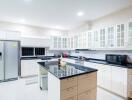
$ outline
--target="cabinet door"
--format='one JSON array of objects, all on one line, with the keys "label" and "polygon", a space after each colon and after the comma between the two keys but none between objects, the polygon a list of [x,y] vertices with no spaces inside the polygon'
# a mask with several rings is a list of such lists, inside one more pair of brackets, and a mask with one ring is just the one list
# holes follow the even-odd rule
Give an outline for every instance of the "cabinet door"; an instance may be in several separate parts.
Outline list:
[{"label": "cabinet door", "polygon": [[73,37],[69,38],[71,39],[70,44],[70,48],[73,49],[74,49],[74,38]]},{"label": "cabinet door", "polygon": [[83,48],[86,49],[87,47],[87,36],[86,38],[87,34],[85,31],[83,34]]},{"label": "cabinet door", "polygon": [[127,35],[128,40],[128,44],[126,44],[130,47],[132,47],[132,22],[129,22],[128,25],[128,37]]},{"label": "cabinet door", "polygon": [[111,66],[103,65],[101,66],[100,67],[98,73],[99,73],[98,76],[99,74],[98,79],[98,85],[106,89],[111,90]]},{"label": "cabinet door", "polygon": [[78,100],[96,100],[96,89],[91,89],[93,90],[89,90],[79,95],[78,96]]},{"label": "cabinet door", "polygon": [[6,38],[6,33],[4,31],[0,31],[0,39],[5,40]]},{"label": "cabinet door", "polygon": [[55,50],[57,47],[57,37],[54,37],[53,40],[53,44],[54,42],[53,47]]},{"label": "cabinet door", "polygon": [[20,40],[20,33],[19,32],[7,31],[6,34],[6,39],[9,40]]},{"label": "cabinet door", "polygon": [[117,94],[122,96],[125,97],[126,95],[127,80],[127,70],[123,68],[118,67],[114,67],[113,65],[112,70],[112,92],[117,93]]},{"label": "cabinet door", "polygon": [[36,75],[38,74],[38,65],[36,61],[37,60],[21,60],[21,76],[24,77]]},{"label": "cabinet door", "polygon": [[87,32],[87,45],[88,49],[91,49],[92,47],[92,32]]},{"label": "cabinet door", "polygon": [[79,42],[78,39],[78,35],[77,35],[75,36],[74,37],[74,48],[77,49],[79,44],[77,43]]},{"label": "cabinet door", "polygon": [[105,67],[102,72],[103,76],[102,75],[103,79],[103,87],[106,89],[111,90],[111,75],[112,67],[108,65],[105,65]]},{"label": "cabinet door", "polygon": [[57,47],[60,51],[61,47],[61,37],[58,37]]},{"label": "cabinet door", "polygon": [[93,34],[93,40],[92,47],[96,49],[97,48],[99,47],[99,35],[98,31],[94,31]]},{"label": "cabinet door", "polygon": [[103,48],[106,46],[106,32],[105,28],[104,28],[100,30],[100,47]]},{"label": "cabinet door", "polygon": [[107,32],[108,30],[107,39],[107,43],[108,47],[114,47],[115,45],[115,30],[113,26],[109,27],[108,26]]},{"label": "cabinet door", "polygon": [[123,24],[119,24],[121,25],[117,25],[116,28],[116,37],[117,47],[124,47],[125,45],[125,25]]}]

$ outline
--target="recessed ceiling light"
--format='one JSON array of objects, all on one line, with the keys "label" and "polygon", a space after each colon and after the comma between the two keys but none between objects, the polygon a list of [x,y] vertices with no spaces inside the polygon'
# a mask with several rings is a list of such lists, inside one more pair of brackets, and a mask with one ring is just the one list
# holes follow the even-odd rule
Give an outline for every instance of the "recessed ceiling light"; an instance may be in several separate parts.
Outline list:
[{"label": "recessed ceiling light", "polygon": [[25,2],[29,3],[33,0],[24,0]]},{"label": "recessed ceiling light", "polygon": [[78,12],[77,15],[79,16],[83,16],[84,14],[84,12]]}]

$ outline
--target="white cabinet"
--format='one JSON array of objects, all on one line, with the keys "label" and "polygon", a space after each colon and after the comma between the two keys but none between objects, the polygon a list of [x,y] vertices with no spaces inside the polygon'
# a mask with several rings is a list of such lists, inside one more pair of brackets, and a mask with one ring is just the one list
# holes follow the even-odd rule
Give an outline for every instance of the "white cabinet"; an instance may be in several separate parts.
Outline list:
[{"label": "white cabinet", "polygon": [[74,37],[74,48],[77,49],[79,44],[78,37],[80,36],[76,35]]},{"label": "white cabinet", "polygon": [[96,29],[96,31],[93,31],[93,39],[92,48],[94,49],[99,48],[99,33]]},{"label": "white cabinet", "polygon": [[20,40],[20,32],[10,31],[0,31],[0,39],[5,40]]},{"label": "white cabinet", "polygon": [[86,37],[87,35],[87,46],[85,46],[89,49],[93,48],[92,47],[92,32],[90,31],[88,31]]},{"label": "white cabinet", "polygon": [[21,60],[21,77],[26,77],[31,76],[38,75],[39,70],[39,66],[37,62],[40,60]]},{"label": "white cabinet", "polygon": [[112,81],[111,86],[112,84],[112,90],[111,88],[112,92],[119,94],[118,95],[124,96],[122,97],[127,97],[127,91],[126,93],[127,87],[127,69],[126,68],[116,67],[113,66],[112,69],[112,75],[111,73],[112,77]]},{"label": "white cabinet", "polygon": [[74,48],[74,42],[73,37],[65,36],[53,36],[55,37],[51,37],[50,41],[51,39],[50,44],[50,49],[53,50],[73,50]]},{"label": "white cabinet", "polygon": [[114,26],[110,26],[112,27],[108,27],[107,30],[107,46],[111,48],[111,47],[115,47],[116,43],[115,45],[115,30]]},{"label": "white cabinet", "polygon": [[101,28],[103,29],[100,29],[100,48],[105,48],[106,46],[106,32],[105,28]]},{"label": "white cabinet", "polygon": [[25,37],[21,37],[21,45],[25,47],[49,47],[50,45],[50,41],[49,43],[50,39],[46,38],[31,38]]},{"label": "white cabinet", "polygon": [[127,34],[128,44],[126,44],[130,47],[132,47],[132,22],[129,22],[127,27],[128,31],[127,30],[128,36]]},{"label": "white cabinet", "polygon": [[0,39],[5,40],[6,38],[6,32],[2,31],[0,31]]},{"label": "white cabinet", "polygon": [[125,29],[125,25],[123,24],[119,24],[121,25],[116,25],[116,38],[117,48],[120,47],[124,47],[125,45],[125,31],[126,33]]},{"label": "white cabinet", "polygon": [[20,40],[20,33],[18,32],[9,31],[7,32],[6,33],[6,39],[11,40]]}]

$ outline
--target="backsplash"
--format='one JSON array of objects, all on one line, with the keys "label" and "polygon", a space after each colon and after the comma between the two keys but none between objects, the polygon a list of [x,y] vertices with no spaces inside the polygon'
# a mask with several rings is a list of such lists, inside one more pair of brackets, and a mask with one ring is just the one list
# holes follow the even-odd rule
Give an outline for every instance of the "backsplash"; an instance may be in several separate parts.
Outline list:
[{"label": "backsplash", "polygon": [[102,51],[79,51],[79,53],[73,52],[71,52],[71,55],[74,56],[83,56],[89,58],[101,59],[105,60],[105,54],[117,54],[124,55],[128,55],[128,61],[132,63],[132,51],[128,51],[122,50],[124,51],[117,51],[119,50],[115,51],[106,51],[100,50]]}]

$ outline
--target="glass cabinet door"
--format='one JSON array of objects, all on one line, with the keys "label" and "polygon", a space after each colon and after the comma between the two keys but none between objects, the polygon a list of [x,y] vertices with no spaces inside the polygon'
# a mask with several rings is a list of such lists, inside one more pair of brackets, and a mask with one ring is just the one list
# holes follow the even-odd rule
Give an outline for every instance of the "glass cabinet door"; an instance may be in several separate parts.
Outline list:
[{"label": "glass cabinet door", "polygon": [[57,42],[58,46],[58,49],[61,49],[61,37],[58,37],[58,44]]},{"label": "glass cabinet door", "polygon": [[108,44],[108,47],[114,47],[115,43],[115,35],[114,37],[115,34],[114,27],[108,27],[108,31],[107,29],[108,32],[107,37],[108,35],[107,39],[108,41],[107,40]]},{"label": "glass cabinet door", "polygon": [[124,46],[124,42],[125,36],[124,37],[125,33],[125,25],[123,24],[119,24],[121,25],[117,25],[116,32],[117,38],[116,36],[117,40],[116,38],[117,43],[117,47],[123,47]]},{"label": "glass cabinet door", "polygon": [[54,41],[53,39],[54,43],[54,49],[58,48],[57,47],[57,37],[54,37]]},{"label": "glass cabinet door", "polygon": [[129,22],[128,25],[128,46],[132,46],[132,22]]},{"label": "glass cabinet door", "polygon": [[93,33],[89,32],[87,34],[87,45],[88,49],[91,49],[92,41],[92,34]]},{"label": "glass cabinet door", "polygon": [[93,43],[92,44],[94,48],[98,48],[99,46],[99,36],[98,31],[94,31],[93,34]]},{"label": "glass cabinet door", "polygon": [[105,29],[101,29],[100,32],[100,47],[105,47],[106,43],[106,30]]}]

